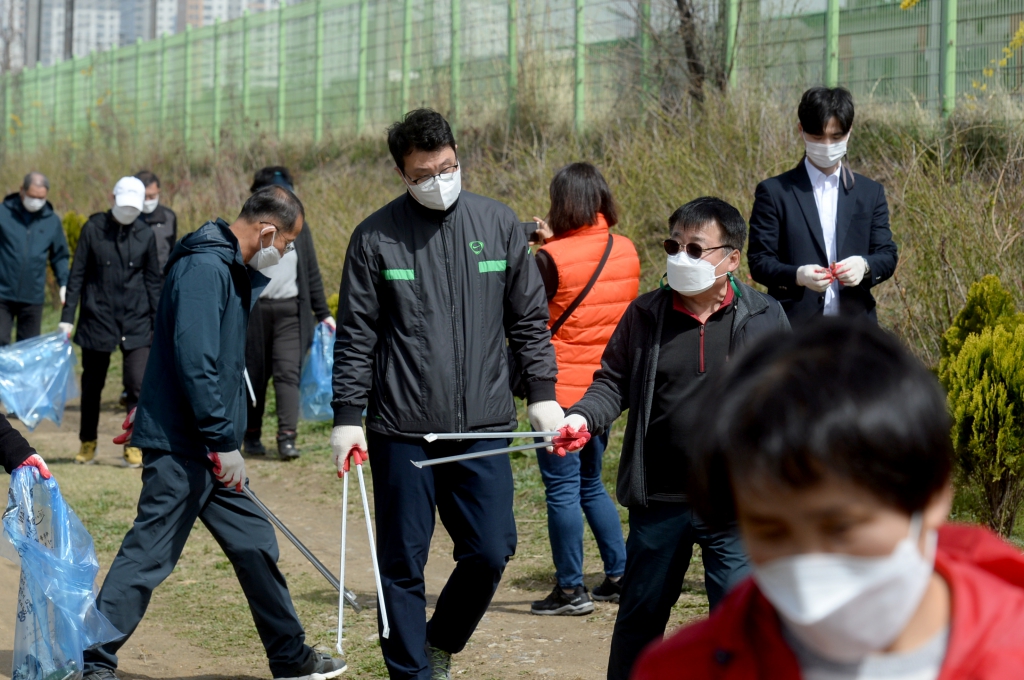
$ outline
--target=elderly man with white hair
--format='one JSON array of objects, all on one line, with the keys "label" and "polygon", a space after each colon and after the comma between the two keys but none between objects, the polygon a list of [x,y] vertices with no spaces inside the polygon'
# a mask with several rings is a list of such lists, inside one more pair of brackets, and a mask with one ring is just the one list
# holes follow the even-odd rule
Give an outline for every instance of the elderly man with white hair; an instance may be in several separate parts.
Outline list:
[{"label": "elderly man with white hair", "polygon": [[24,178],[20,191],[8,194],[0,205],[0,347],[10,343],[12,330],[17,326],[16,341],[28,339],[40,334],[45,292],[47,263],[51,267],[59,287],[62,303],[68,278],[69,251],[61,221],[48,201],[49,182],[45,175],[38,172],[29,172]]},{"label": "elderly man with white hair", "polygon": [[[152,229],[140,217],[145,196],[145,185],[137,177],[123,177],[114,185],[111,210],[92,215],[83,227],[76,249],[60,326],[82,348],[80,452],[74,460],[81,465],[95,462],[100,401],[112,352],[120,346],[123,357],[124,384],[127,392],[127,412],[131,411],[137,404],[153,335],[153,325],[162,283],[155,237]],[[125,446],[122,463],[127,467],[141,467],[143,454],[137,447]],[[75,331],[75,315],[80,302],[81,307]]]}]

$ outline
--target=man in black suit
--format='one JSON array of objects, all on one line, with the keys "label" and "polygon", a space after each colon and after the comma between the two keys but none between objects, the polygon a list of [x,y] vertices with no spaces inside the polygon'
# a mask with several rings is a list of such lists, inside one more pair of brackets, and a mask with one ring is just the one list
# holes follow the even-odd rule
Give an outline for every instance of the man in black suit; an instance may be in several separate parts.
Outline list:
[{"label": "man in black suit", "polygon": [[768,293],[782,304],[794,328],[822,315],[864,315],[877,322],[872,287],[888,279],[894,273],[898,257],[889,226],[889,214],[883,186],[852,171],[842,162],[854,119],[854,106],[851,94],[843,88],[813,87],[804,93],[798,108],[799,128],[805,143],[806,156],[795,168],[758,184],[750,222],[749,267],[753,280],[768,287]]}]

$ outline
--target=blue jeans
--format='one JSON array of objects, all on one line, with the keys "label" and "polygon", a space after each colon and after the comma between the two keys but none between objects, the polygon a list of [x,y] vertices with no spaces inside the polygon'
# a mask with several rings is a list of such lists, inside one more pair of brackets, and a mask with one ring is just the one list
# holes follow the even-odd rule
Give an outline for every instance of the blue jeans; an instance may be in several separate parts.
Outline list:
[{"label": "blue jeans", "polygon": [[602,483],[602,457],[609,439],[606,433],[592,438],[578,454],[570,453],[563,457],[538,448],[538,461],[546,492],[549,536],[558,586],[569,590],[583,584],[583,517],[580,511],[581,507],[596,538],[607,576],[621,577],[626,568],[626,551],[619,516],[615,506]]}]

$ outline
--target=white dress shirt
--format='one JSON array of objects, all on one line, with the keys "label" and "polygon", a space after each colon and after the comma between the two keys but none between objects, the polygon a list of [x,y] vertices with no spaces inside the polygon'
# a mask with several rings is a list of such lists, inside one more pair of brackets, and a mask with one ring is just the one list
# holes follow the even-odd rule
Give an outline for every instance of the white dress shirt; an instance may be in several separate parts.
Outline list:
[{"label": "white dress shirt", "polygon": [[[823,234],[828,265],[837,262],[836,229],[841,162],[830,175],[826,175],[805,158],[805,165],[811,181],[814,197]],[[839,299],[838,295],[840,283],[836,280],[826,289],[823,313],[828,316],[837,316],[839,312]]]}]

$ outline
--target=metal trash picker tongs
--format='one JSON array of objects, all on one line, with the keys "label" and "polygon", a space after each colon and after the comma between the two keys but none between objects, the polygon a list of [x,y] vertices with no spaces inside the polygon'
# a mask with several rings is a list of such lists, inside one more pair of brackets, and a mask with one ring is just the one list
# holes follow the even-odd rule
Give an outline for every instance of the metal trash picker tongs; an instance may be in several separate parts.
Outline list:
[{"label": "metal trash picker tongs", "polygon": [[[551,438],[561,435],[557,430],[549,432],[487,432],[465,433],[431,433],[423,436],[428,443],[440,440],[495,439],[528,438]],[[551,445],[551,441],[543,441],[530,444],[476,452],[421,461],[410,460],[412,464],[418,468],[428,467],[448,463],[547,447]]]},{"label": "metal trash picker tongs", "polygon": [[[369,507],[362,466],[362,461],[367,459],[365,454],[354,447],[347,455],[346,463],[354,458],[362,501],[369,543],[369,547],[377,591],[379,609],[381,616],[383,628],[381,637],[385,639],[389,638],[390,631],[384,596],[376,552]],[[348,484],[349,477],[346,471],[339,470],[344,480],[343,487],[341,532],[340,582],[344,587],[346,552],[347,532]],[[344,654],[342,647],[343,633],[343,597],[339,596],[336,650],[340,654]]]}]

